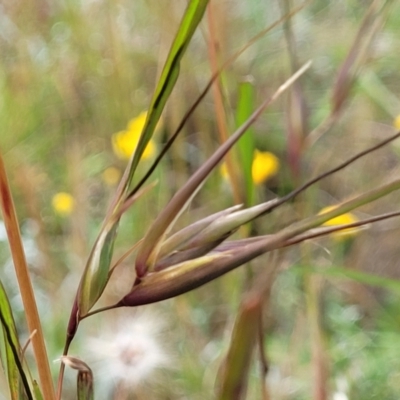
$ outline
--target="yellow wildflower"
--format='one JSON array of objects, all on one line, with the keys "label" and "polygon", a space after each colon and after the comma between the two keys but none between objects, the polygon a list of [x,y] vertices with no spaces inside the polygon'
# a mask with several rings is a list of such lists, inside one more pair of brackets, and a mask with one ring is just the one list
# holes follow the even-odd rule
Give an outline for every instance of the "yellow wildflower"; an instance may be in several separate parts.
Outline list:
[{"label": "yellow wildflower", "polygon": [[[280,164],[278,158],[273,154],[269,152],[263,152],[256,150],[255,151],[252,164],[252,178],[255,185],[261,184],[276,174],[279,169]],[[224,179],[228,179],[228,173],[226,163],[223,163],[220,168],[221,175]]]},{"label": "yellow wildflower", "polygon": [[393,124],[396,129],[400,130],[400,113],[399,116],[398,114],[394,120]]},{"label": "yellow wildflower", "polygon": [[[112,141],[113,149],[115,153],[119,158],[124,159],[129,159],[136,148],[139,141],[140,136],[144,127],[147,115],[147,112],[142,112],[139,116],[133,119],[129,122],[126,130],[118,132],[112,135]],[[154,141],[150,140],[145,149],[142,156],[142,159],[147,159],[153,157],[156,151],[156,147]]]},{"label": "yellow wildflower", "polygon": [[255,151],[252,166],[252,177],[254,184],[258,185],[264,182],[273,176],[278,172],[280,166],[279,159],[273,154],[269,152],[263,152],[256,150]]},{"label": "yellow wildflower", "polygon": [[119,169],[115,167],[110,167],[106,169],[105,169],[102,174],[102,178],[105,184],[109,186],[113,186],[117,184],[121,176],[121,173]]},{"label": "yellow wildflower", "polygon": [[228,171],[227,166],[225,162],[223,162],[220,167],[220,173],[223,179],[228,180],[229,174],[228,176]]},{"label": "yellow wildflower", "polygon": [[56,194],[55,194],[52,199],[52,204],[54,211],[58,214],[62,216],[65,216],[70,215],[74,207],[74,201],[73,197],[69,194],[65,192],[60,192]]},{"label": "yellow wildflower", "polygon": [[[358,220],[352,213],[346,213],[326,221],[323,225],[328,227],[333,226],[349,224],[357,222]],[[344,236],[350,236],[356,234],[361,228],[357,227],[355,228],[351,228],[340,231],[334,232],[332,235],[336,238],[340,238]],[[337,208],[337,206],[330,206],[322,209],[319,213],[319,215],[324,214]]]}]

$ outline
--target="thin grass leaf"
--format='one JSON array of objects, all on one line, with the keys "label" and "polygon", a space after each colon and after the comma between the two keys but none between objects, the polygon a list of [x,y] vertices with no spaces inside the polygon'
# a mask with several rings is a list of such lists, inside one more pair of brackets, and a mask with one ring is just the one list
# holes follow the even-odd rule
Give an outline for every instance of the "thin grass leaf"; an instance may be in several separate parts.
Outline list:
[{"label": "thin grass leaf", "polygon": [[168,55],[152,99],[150,105],[144,127],[136,149],[124,174],[117,192],[112,209],[120,203],[122,197],[128,190],[141,157],[145,149],[153,134],[162,112],[178,78],[180,69],[180,62],[188,46],[195,31],[203,16],[209,0],[191,0],[188,5],[184,14]]},{"label": "thin grass leaf", "polygon": [[165,234],[171,227],[178,217],[188,205],[190,200],[201,185],[217,165],[237,141],[257,119],[267,107],[275,100],[296,80],[310,67],[311,63],[308,62],[285,82],[278,89],[271,98],[265,100],[244,124],[223,144],[216,151],[192,176],[188,181],[174,196],[165,208],[158,216],[144,237],[142,245],[138,252],[135,266],[137,275],[140,279],[153,267],[162,241]]},{"label": "thin grass leaf", "polygon": [[228,353],[222,365],[219,376],[217,379],[217,385],[219,385],[217,397],[218,400],[238,400],[245,399],[251,360],[257,340],[259,329],[259,325],[261,322],[261,309],[262,299],[254,293],[250,293],[242,302],[238,316],[236,320]]},{"label": "thin grass leaf", "polygon": [[346,99],[353,84],[362,62],[365,58],[371,42],[378,28],[382,24],[381,15],[386,7],[390,5],[391,1],[374,0],[365,15],[362,23],[346,58],[338,73],[334,87],[332,97],[332,114],[335,114],[340,111],[343,103]]},{"label": "thin grass leaf", "polygon": [[20,358],[21,349],[11,307],[3,285],[0,281],[0,318],[3,328],[5,347],[5,364],[7,368],[7,375],[11,397],[12,400],[29,399],[33,399],[30,389],[27,377],[23,369],[22,362]]},{"label": "thin grass leaf", "polygon": [[[224,95],[226,85],[225,71],[221,71],[212,88],[213,101],[218,140],[219,144],[225,143],[229,136],[228,119],[225,105],[227,100]],[[235,204],[239,204],[244,203],[245,198],[243,188],[242,177],[238,165],[237,158],[235,152],[231,152],[226,155],[224,161],[232,193],[233,199]],[[215,4],[211,3],[207,11],[207,17],[209,36],[207,42],[207,46],[210,65],[212,74],[216,74],[219,69],[220,64],[219,60],[219,39],[216,30],[215,17]]]},{"label": "thin grass leaf", "polygon": [[[249,207],[254,203],[254,185],[252,177],[252,168],[254,148],[254,133],[251,126],[246,133],[238,141],[238,148],[240,159],[240,166],[243,174],[245,185],[246,203]],[[236,114],[236,126],[239,127],[249,118],[254,108],[254,86],[250,80],[240,83],[238,93],[238,102]]]},{"label": "thin grass leaf", "polygon": [[37,382],[37,381],[34,380],[32,383],[33,388],[34,398],[36,400],[44,400],[44,399],[39,386]]},{"label": "thin grass leaf", "polygon": [[[110,269],[113,253],[114,245],[116,238],[120,219],[123,213],[127,211],[139,198],[156,185],[152,184],[136,192],[135,195],[126,200],[109,220],[105,224],[102,228],[100,234],[95,243],[90,254],[82,277],[77,296],[78,319],[89,311],[97,301],[103,293],[111,274],[112,269]],[[75,324],[76,314],[70,317],[74,320],[68,325]],[[72,332],[72,328],[67,331]]]},{"label": "thin grass leaf", "polygon": [[393,135],[373,146],[365,150],[364,150],[335,167],[311,179],[294,190],[281,198],[273,206],[270,211],[275,208],[288,201],[293,199],[310,187],[319,181],[343,169],[349,165],[353,163],[359,159],[385,146],[389,143],[395,140],[400,137],[400,130]]},{"label": "thin grass leaf", "polygon": [[348,98],[361,69],[362,65],[365,60],[374,37],[383,23],[389,12],[391,4],[395,3],[391,0],[382,1],[380,0],[374,0],[366,12],[362,22],[345,60],[339,70],[334,84],[331,99],[331,111],[327,118],[308,135],[305,142],[305,147],[310,147],[333,126],[342,110],[345,102]]},{"label": "thin grass leaf", "polygon": [[[300,167],[303,148],[303,144],[305,136],[308,132],[307,105],[300,81],[297,81],[292,87],[288,97],[287,122],[287,160],[295,182],[300,176]],[[288,55],[290,62],[290,69],[293,73],[297,69],[299,64],[298,59],[298,53],[296,43],[296,36],[294,32],[292,19],[287,19],[284,24],[284,31],[287,44]],[[280,4],[286,13],[290,10],[292,1],[286,0]]]},{"label": "thin grass leaf", "polygon": [[371,69],[364,69],[363,74],[359,78],[357,82],[359,88],[370,98],[392,117],[394,118],[398,115],[400,108],[400,102],[399,98],[396,94],[392,92],[382,79]]},{"label": "thin grass leaf", "polygon": [[[318,268],[313,266],[311,267],[307,267],[308,270],[321,276],[341,279],[352,280],[369,286],[378,287],[400,294],[400,281],[383,277],[365,272],[344,267],[336,267]],[[302,274],[303,268],[299,268],[299,269]]]},{"label": "thin grass leaf", "polygon": [[118,221],[110,221],[108,225],[104,227],[93,248],[88,260],[81,282],[77,296],[78,302],[78,317],[85,316],[101,296],[109,279],[109,271],[112,258],[114,245],[117,233],[118,225]]},{"label": "thin grass leaf", "polygon": [[[272,286],[274,282],[278,265],[277,260],[269,260],[269,265],[274,265],[270,268],[261,270],[253,281],[251,288],[245,295],[241,303],[239,311],[239,315],[236,320],[228,353],[223,363],[220,374],[217,378],[218,392],[218,399],[245,399],[247,384],[249,377],[250,364],[254,346],[258,344],[263,371],[262,380],[264,380],[268,369],[268,364],[264,348],[263,314],[266,306],[268,306]],[[266,389],[264,383],[262,383],[262,389],[264,394]]]}]

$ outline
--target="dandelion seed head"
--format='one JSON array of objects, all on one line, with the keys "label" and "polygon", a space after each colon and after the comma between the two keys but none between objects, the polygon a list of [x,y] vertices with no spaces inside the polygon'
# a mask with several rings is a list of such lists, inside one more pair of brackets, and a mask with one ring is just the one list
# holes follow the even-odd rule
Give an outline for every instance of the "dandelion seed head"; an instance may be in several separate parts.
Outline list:
[{"label": "dandelion seed head", "polygon": [[162,321],[148,315],[141,315],[139,314],[127,321],[121,322],[114,325],[112,330],[105,332],[101,337],[88,339],[86,348],[88,352],[95,375],[95,379],[110,388],[110,387],[121,384],[127,387],[133,388],[138,385],[151,380],[153,372],[160,368],[168,366],[169,357],[166,352],[162,347],[159,340],[159,335],[162,333],[163,327]]}]

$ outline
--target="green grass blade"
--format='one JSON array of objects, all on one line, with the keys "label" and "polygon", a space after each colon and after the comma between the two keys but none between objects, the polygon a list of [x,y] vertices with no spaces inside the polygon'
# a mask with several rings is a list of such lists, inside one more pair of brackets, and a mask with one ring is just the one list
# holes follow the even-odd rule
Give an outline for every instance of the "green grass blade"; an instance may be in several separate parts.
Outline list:
[{"label": "green grass blade", "polygon": [[9,387],[12,400],[29,399],[33,399],[25,372],[24,372],[20,358],[20,346],[16,328],[10,304],[4,288],[0,281],[0,317],[5,340],[5,357],[4,364],[6,365]]},{"label": "green grass blade", "polygon": [[249,373],[252,355],[257,341],[257,337],[261,320],[261,298],[253,293],[245,298],[242,303],[239,314],[235,323],[229,350],[222,366],[220,376],[216,383],[219,386],[217,400],[236,400],[245,399]]},{"label": "green grass blade", "polygon": [[383,277],[365,272],[357,270],[347,268],[343,267],[334,267],[322,268],[310,267],[309,270],[325,277],[329,277],[343,279],[347,279],[371,286],[379,287],[400,294],[400,281]]},{"label": "green grass blade", "polygon": [[118,222],[110,221],[109,224],[104,227],[93,248],[88,260],[81,282],[78,294],[78,307],[79,317],[85,316],[102,294],[109,278],[109,269],[111,262],[115,240],[117,234]]},{"label": "green grass blade", "polygon": [[37,382],[37,381],[34,380],[32,383],[33,387],[34,396],[35,400],[43,400],[43,396],[41,392],[40,388]]},{"label": "green grass blade", "polygon": [[[238,147],[240,159],[240,166],[243,173],[245,184],[247,205],[252,205],[254,201],[254,186],[252,176],[252,167],[254,147],[254,138],[253,129],[250,127],[245,135],[242,136],[238,141]],[[236,126],[239,127],[249,118],[254,108],[254,87],[252,83],[248,81],[241,83],[239,87],[239,97],[236,115]]]},{"label": "green grass blade", "polygon": [[163,69],[149,108],[145,125],[136,150],[129,166],[129,171],[126,177],[126,181],[122,192],[126,192],[132,180],[133,176],[143,152],[151,138],[166,103],[178,78],[180,69],[180,62],[188,46],[195,31],[203,16],[209,0],[191,0],[188,5],[185,12],[172,45]]}]

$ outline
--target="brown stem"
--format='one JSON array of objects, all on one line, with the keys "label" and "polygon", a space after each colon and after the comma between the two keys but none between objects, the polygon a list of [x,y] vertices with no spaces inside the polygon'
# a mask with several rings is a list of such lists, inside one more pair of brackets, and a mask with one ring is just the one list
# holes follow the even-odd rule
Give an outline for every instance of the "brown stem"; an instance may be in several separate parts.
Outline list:
[{"label": "brown stem", "polygon": [[45,400],[54,400],[55,398],[53,385],[43,333],[38,312],[35,298],[23,247],[14,205],[10,190],[3,160],[0,152],[0,200],[4,222],[7,232],[10,247],[24,308],[30,334],[36,331],[32,338],[32,343],[40,380],[42,392]]}]

